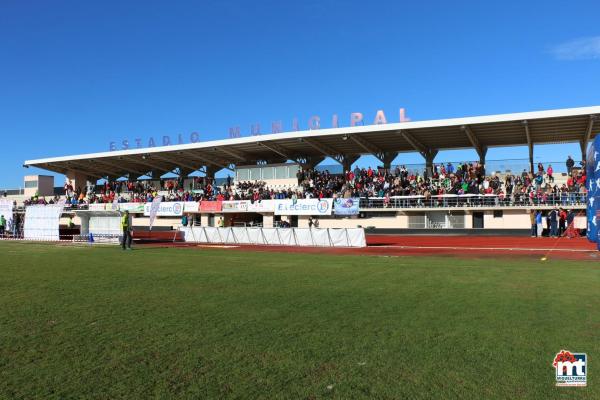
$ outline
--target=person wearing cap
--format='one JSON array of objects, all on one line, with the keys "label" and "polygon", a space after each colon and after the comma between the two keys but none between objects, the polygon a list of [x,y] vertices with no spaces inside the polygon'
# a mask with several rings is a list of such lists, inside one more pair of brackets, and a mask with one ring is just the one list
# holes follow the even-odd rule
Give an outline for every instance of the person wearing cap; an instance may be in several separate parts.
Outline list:
[{"label": "person wearing cap", "polygon": [[127,249],[131,250],[131,246],[132,238],[131,234],[130,225],[129,211],[125,210],[121,217],[121,227],[123,235],[122,236],[122,248],[123,250]]}]

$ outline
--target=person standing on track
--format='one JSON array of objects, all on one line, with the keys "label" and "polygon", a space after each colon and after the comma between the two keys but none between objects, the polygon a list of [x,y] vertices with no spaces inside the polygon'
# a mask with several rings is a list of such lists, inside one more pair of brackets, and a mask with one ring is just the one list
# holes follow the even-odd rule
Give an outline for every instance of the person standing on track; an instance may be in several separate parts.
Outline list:
[{"label": "person standing on track", "polygon": [[129,212],[128,210],[125,210],[121,217],[122,240],[122,249],[124,250],[126,249],[131,250],[132,235],[131,234]]},{"label": "person standing on track", "polygon": [[533,210],[531,210],[530,213],[531,233],[531,237],[536,237],[537,235],[537,229],[536,216],[536,212]]},{"label": "person standing on track", "polygon": [[563,234],[566,230],[566,222],[567,214],[565,210],[561,208],[559,210],[559,236],[562,236]]},{"label": "person standing on track", "polygon": [[6,223],[7,223],[5,218],[4,215],[0,215],[0,238],[3,237],[6,229]]},{"label": "person standing on track", "polygon": [[536,213],[535,217],[537,230],[537,237],[540,238],[542,237],[543,231],[542,216],[542,212],[538,210]]},{"label": "person standing on track", "polygon": [[550,211],[549,216],[549,236],[552,237],[557,237],[559,236],[558,231],[558,212],[556,208],[555,208]]}]

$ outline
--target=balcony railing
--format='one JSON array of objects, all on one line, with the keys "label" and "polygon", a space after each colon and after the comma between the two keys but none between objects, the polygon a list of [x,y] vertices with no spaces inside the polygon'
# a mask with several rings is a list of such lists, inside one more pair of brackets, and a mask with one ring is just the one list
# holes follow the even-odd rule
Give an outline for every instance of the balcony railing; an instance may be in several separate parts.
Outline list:
[{"label": "balcony railing", "polygon": [[[486,195],[476,194],[454,195],[450,194],[442,195],[436,195],[428,197],[419,195],[409,196],[397,196],[386,198],[378,197],[360,198],[359,206],[363,210],[408,209],[433,208],[472,208],[483,207],[494,208],[519,207],[523,208],[538,207],[560,207],[564,208],[577,207],[585,207],[587,203],[587,195],[583,193],[562,193],[558,194],[550,194],[543,196],[536,196],[532,198],[526,195],[519,195],[511,197],[501,197],[497,195]],[[68,203],[65,206],[65,212],[88,210],[89,206],[85,203],[72,205]],[[15,210],[24,211],[25,206],[20,205]]]},{"label": "balcony railing", "polygon": [[427,197],[423,196],[404,196],[390,197],[389,200],[377,197],[360,199],[360,209],[383,209],[388,208],[399,209],[422,208],[480,207],[530,207],[553,206],[562,207],[585,206],[587,201],[587,195],[583,193],[562,193],[530,198],[531,197],[524,195],[502,198],[496,195],[480,195],[476,194],[454,195],[439,195]]}]

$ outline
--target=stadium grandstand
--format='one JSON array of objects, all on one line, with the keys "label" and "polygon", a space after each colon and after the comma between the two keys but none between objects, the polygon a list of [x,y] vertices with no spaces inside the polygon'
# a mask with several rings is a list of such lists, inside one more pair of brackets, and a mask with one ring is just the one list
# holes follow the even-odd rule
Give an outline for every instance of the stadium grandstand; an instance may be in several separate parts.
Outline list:
[{"label": "stadium grandstand", "polygon": [[[65,185],[55,188],[52,177],[40,175],[26,176],[23,191],[4,191],[4,199],[13,201],[15,208],[13,236],[22,236],[23,206],[66,202],[60,225],[74,236],[79,234],[86,212],[131,211],[134,231],[146,231],[151,224],[147,205],[159,197],[164,204],[180,204],[159,213],[154,223],[155,230],[173,230],[181,226],[184,214],[186,224],[209,227],[220,226],[300,227],[343,228],[368,227],[380,230],[450,230],[529,231],[535,222],[530,210],[550,215],[553,209],[562,231],[570,222],[579,229],[585,229],[586,185],[585,167],[587,146],[600,129],[600,106],[460,118],[290,132],[159,147],[122,150],[24,161],[24,167],[35,167],[66,175]],[[560,155],[550,163],[534,163],[534,144],[580,143],[581,157]],[[486,160],[488,148],[504,146],[528,146],[528,160]],[[439,150],[475,148],[478,160],[435,163]],[[421,165],[407,165],[397,161],[402,153],[419,151],[425,162]],[[360,168],[355,163],[362,155],[373,155],[378,161],[377,165]],[[223,169],[231,170],[235,175],[217,180],[214,174]],[[333,159],[340,165],[322,165],[325,159]],[[169,173],[177,174],[175,178],[160,178]],[[549,235],[551,223],[543,223]],[[204,176],[190,176],[199,172]]]}]

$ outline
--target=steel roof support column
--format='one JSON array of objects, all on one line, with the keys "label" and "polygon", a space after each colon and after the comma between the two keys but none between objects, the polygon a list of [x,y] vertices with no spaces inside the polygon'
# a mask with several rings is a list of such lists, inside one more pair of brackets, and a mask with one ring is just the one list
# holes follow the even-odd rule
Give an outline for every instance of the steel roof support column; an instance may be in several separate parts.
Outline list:
[{"label": "steel roof support column", "polygon": [[429,178],[433,175],[433,161],[435,157],[438,153],[438,150],[428,148],[423,144],[416,139],[411,133],[405,130],[399,131],[399,132],[404,139],[417,151],[425,158],[426,164],[426,173]]},{"label": "steel roof support column", "polygon": [[352,164],[358,160],[359,156],[352,156],[344,155],[344,156],[337,160],[337,161],[341,163],[344,170],[344,174],[347,171],[351,170],[351,168]]},{"label": "steel roof support column", "polygon": [[533,148],[533,142],[529,128],[527,120],[523,120],[525,121],[522,121],[525,131],[527,142],[528,149],[529,153],[529,159],[530,173],[533,174],[534,172],[533,155],[534,157]]},{"label": "steel roof support column", "polygon": [[300,165],[301,165],[303,169],[313,169],[321,162],[325,159],[325,157],[315,156],[304,156],[306,157],[301,157],[297,160]]},{"label": "steel roof support column", "polygon": [[87,186],[87,182],[89,181],[95,184],[97,180],[96,177],[92,177],[87,171],[84,171],[75,167],[77,169],[68,170],[65,175],[72,185],[75,191],[81,192],[85,192]]},{"label": "steel roof support column", "polygon": [[587,161],[587,149],[589,141],[590,141],[593,128],[595,120],[597,119],[596,115],[590,115],[587,129],[585,134],[583,138],[580,142],[581,152],[582,156],[581,159],[585,161]]},{"label": "steel roof support column", "polygon": [[435,150],[431,149],[429,150],[425,150],[427,151],[421,153],[424,158],[425,158],[426,164],[426,177],[432,177],[433,175],[433,162],[435,157],[438,153],[438,150]]},{"label": "steel roof support column", "polygon": [[467,136],[472,145],[475,149],[479,157],[479,162],[483,167],[483,171],[485,175],[485,160],[488,148],[480,143],[480,141],[472,130],[470,126],[466,125],[462,125],[461,129]]},{"label": "steel roof support column", "polygon": [[208,165],[205,167],[205,171],[206,177],[213,179],[215,178],[215,174],[220,170],[219,168],[213,165]]},{"label": "steel roof support column", "polygon": [[177,175],[181,178],[183,179],[187,178],[188,175],[197,170],[198,169],[192,170],[181,167],[178,167]]},{"label": "steel roof support column", "polygon": [[383,154],[383,161],[382,159],[384,169],[388,170],[388,172],[391,168],[391,164],[393,160],[397,157],[398,153],[399,152],[386,152],[384,153]]}]

